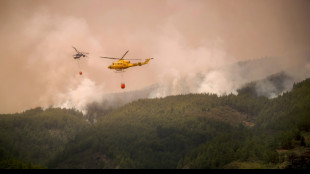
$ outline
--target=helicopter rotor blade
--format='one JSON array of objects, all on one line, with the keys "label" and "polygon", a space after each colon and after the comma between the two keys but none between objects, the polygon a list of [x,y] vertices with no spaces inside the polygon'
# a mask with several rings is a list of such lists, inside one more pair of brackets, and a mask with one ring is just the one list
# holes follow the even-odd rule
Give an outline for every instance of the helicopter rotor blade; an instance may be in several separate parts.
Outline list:
[{"label": "helicopter rotor blade", "polygon": [[72,46],[75,50],[78,54],[79,52],[76,48]]},{"label": "helicopter rotor blade", "polygon": [[130,50],[126,51],[126,52],[122,57],[121,59],[123,59],[125,56],[129,51]]},{"label": "helicopter rotor blade", "polygon": [[113,59],[119,59],[121,58],[117,58],[107,57],[100,57],[100,58]]},{"label": "helicopter rotor blade", "polygon": [[141,59],[122,59],[125,60],[143,60]]}]

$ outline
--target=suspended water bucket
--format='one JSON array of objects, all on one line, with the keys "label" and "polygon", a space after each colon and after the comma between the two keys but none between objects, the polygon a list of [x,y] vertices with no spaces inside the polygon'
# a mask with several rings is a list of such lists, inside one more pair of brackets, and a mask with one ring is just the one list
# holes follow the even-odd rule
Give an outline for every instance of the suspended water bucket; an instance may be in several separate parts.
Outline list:
[{"label": "suspended water bucket", "polygon": [[82,75],[82,71],[80,71],[79,74]]},{"label": "suspended water bucket", "polygon": [[125,83],[121,83],[121,88],[124,89],[125,87]]}]

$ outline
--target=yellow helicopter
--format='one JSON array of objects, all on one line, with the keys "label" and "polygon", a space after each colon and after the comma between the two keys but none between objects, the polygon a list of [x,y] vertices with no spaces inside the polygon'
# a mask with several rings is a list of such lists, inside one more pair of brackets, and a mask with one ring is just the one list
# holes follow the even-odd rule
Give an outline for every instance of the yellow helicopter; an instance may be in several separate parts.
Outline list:
[{"label": "yellow helicopter", "polygon": [[130,63],[130,61],[128,60],[140,60],[142,59],[124,59],[125,56],[129,51],[130,50],[126,51],[124,55],[120,58],[106,57],[101,57],[99,58],[114,59],[118,59],[118,61],[114,62],[109,66],[107,67],[110,69],[115,69],[117,71],[123,71],[123,70],[128,68],[130,67],[137,66],[141,66],[146,64],[152,59],[154,58],[149,58],[145,60],[145,62]]}]

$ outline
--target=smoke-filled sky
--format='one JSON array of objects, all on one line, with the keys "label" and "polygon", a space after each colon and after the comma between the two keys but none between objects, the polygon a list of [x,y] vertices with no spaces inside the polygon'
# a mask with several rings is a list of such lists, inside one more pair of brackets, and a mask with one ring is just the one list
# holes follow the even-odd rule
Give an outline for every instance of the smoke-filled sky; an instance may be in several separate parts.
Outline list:
[{"label": "smoke-filled sky", "polygon": [[[270,74],[286,70],[298,81],[310,76],[310,0],[304,0],[64,0],[0,0],[0,49],[1,53],[0,62],[0,113],[20,112],[24,110],[39,106],[46,107],[50,106],[73,107],[83,110],[88,103],[105,100],[113,93],[118,93],[141,90],[156,85],[145,97],[160,97],[185,93],[199,93],[210,92],[218,94],[233,93],[244,84],[248,82],[261,79]],[[128,49],[129,51],[125,58],[154,58],[147,65],[131,68],[126,71],[122,80],[121,75],[107,68],[113,61],[99,58],[100,56],[121,57]],[[251,60],[260,58],[271,59],[265,64],[260,64],[255,67],[230,66],[239,61]],[[75,52],[72,47],[74,45],[79,51],[90,52],[89,57],[80,61],[80,68],[72,56]],[[126,82],[126,90],[120,89],[120,82]],[[79,70],[83,72],[82,76],[78,75]]]}]

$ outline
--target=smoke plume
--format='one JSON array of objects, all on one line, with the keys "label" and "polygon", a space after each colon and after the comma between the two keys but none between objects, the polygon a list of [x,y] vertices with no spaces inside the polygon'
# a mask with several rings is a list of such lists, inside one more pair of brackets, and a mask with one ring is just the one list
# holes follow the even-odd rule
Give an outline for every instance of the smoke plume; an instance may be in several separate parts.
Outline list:
[{"label": "smoke plume", "polygon": [[[310,73],[309,55],[310,41],[310,30],[309,17],[310,5],[309,1],[299,0],[294,1],[286,0],[255,1],[238,0],[234,1],[216,0],[196,0],[192,1],[180,0],[148,0],[144,1],[134,0],[74,0],[62,1],[58,0],[48,1],[33,0],[25,1],[12,1],[2,0],[0,4],[1,15],[0,42],[1,55],[0,62],[0,113],[18,112],[39,106],[44,107],[55,107],[76,108],[86,113],[93,106],[108,108],[116,107],[140,98],[152,98],[191,93],[214,93],[221,95],[232,93],[237,94],[237,90],[249,82],[259,81],[256,87],[257,93],[271,98],[291,89],[293,83],[309,77]],[[129,69],[122,75],[107,68],[113,61],[99,58],[100,56],[121,57],[128,49],[129,51],[125,58],[154,58],[146,65]],[[289,78],[283,83],[283,87],[278,88],[272,83],[262,80],[266,77],[283,71]],[[82,58],[78,61],[72,58],[75,51],[72,46],[81,51],[90,53],[87,58]],[[124,90],[119,87],[123,82],[127,85]],[[84,75],[78,75],[81,70]]]}]

